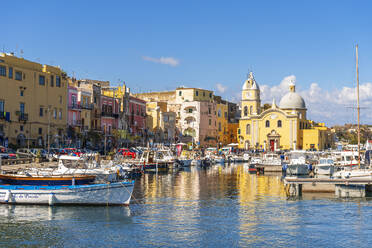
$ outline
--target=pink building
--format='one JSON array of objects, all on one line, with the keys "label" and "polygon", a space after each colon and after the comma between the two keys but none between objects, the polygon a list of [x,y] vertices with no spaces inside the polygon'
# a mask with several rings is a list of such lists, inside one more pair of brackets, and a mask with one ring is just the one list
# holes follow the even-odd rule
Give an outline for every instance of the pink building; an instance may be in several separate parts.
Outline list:
[{"label": "pink building", "polygon": [[129,96],[129,118],[128,116],[129,123],[130,133],[136,135],[142,135],[144,131],[145,127],[146,105],[146,101],[143,100],[132,96]]},{"label": "pink building", "polygon": [[68,85],[68,126],[75,127],[80,127],[81,123],[81,108],[79,103],[78,102],[78,91],[76,87]]},{"label": "pink building", "polygon": [[101,116],[101,125],[102,131],[106,134],[112,134],[112,129],[117,129],[118,125],[119,113],[119,99],[103,95],[101,95],[101,111],[102,109]]}]

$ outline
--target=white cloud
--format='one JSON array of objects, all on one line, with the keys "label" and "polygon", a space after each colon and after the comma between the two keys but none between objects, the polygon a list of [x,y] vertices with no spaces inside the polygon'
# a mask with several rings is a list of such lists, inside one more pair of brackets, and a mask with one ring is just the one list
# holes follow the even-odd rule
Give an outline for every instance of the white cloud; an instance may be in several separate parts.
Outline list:
[{"label": "white cloud", "polygon": [[264,85],[260,86],[261,92],[261,96],[264,101],[266,101],[271,102],[274,97],[277,101],[278,102],[285,93],[288,92],[289,85],[291,82],[294,83],[296,82],[296,77],[293,75],[291,75],[284,78],[283,79],[279,85],[273,86],[271,87],[267,85]]},{"label": "white cloud", "polygon": [[[296,87],[296,91],[304,98],[308,112],[308,118],[320,122],[325,122],[329,125],[349,123],[351,122],[356,123],[356,87],[348,87],[344,86],[337,89],[329,90],[323,89],[317,82],[312,82],[309,87],[301,90]],[[271,86],[267,85],[260,85],[262,103],[270,103],[274,97],[279,105],[281,97],[285,95],[288,91],[290,82],[296,82],[296,77],[293,75],[285,77],[278,85]],[[372,83],[360,83],[360,104],[362,108],[361,113],[361,123],[372,123],[372,112],[367,109],[363,109],[363,107],[367,107],[372,105]]]},{"label": "white cloud", "polygon": [[152,62],[157,63],[169,65],[173,67],[175,67],[179,65],[179,60],[175,58],[171,57],[165,57],[155,58],[146,56],[142,56],[143,60]]},{"label": "white cloud", "polygon": [[227,90],[227,86],[222,85],[221,83],[217,83],[216,86],[217,91],[222,94],[223,93]]}]

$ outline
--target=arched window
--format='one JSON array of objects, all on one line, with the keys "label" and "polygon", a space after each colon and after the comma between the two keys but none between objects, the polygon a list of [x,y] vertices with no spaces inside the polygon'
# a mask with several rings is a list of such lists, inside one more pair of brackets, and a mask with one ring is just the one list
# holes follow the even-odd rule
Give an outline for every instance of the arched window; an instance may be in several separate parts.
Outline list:
[{"label": "arched window", "polygon": [[252,116],[253,112],[253,108],[254,107],[250,106],[250,113]]},{"label": "arched window", "polygon": [[249,135],[250,133],[250,124],[247,124],[246,127],[246,134]]},{"label": "arched window", "polygon": [[280,120],[278,120],[277,125],[278,128],[281,128],[282,126],[282,121]]},{"label": "arched window", "polygon": [[265,124],[266,127],[270,127],[270,121],[268,119],[266,122],[266,126]]},{"label": "arched window", "polygon": [[248,114],[248,108],[246,105],[244,108],[244,116],[247,116]]}]

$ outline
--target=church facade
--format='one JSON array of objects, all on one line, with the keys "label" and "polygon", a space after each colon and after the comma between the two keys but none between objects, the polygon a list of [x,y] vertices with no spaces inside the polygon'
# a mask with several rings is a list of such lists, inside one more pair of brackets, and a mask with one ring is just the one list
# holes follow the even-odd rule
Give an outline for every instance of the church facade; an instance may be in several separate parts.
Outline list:
[{"label": "church facade", "polygon": [[278,150],[292,150],[296,149],[305,150],[323,150],[332,146],[333,138],[329,129],[322,123],[317,123],[307,119],[306,113],[307,111],[304,99],[295,91],[295,83],[289,84],[289,92],[282,97],[278,107],[274,99],[270,108],[265,109],[261,104],[260,95],[260,89],[251,72],[244,83],[242,91],[241,116],[239,121],[238,138],[239,148],[248,150],[251,149],[261,149],[273,151]]}]

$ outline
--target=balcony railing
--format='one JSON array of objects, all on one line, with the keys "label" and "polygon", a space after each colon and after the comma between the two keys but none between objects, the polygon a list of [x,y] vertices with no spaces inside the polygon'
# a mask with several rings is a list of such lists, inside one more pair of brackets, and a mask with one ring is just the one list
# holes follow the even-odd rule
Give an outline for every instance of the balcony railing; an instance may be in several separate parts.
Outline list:
[{"label": "balcony railing", "polygon": [[67,106],[69,107],[67,108],[72,109],[77,109],[77,110],[81,109],[81,106],[78,104],[71,104]]},{"label": "balcony railing", "polygon": [[81,107],[83,109],[92,110],[93,108],[93,104],[82,104]]},{"label": "balcony railing", "polygon": [[19,117],[19,121],[28,121],[28,114],[24,113],[20,113],[18,117]]},{"label": "balcony railing", "polygon": [[114,117],[114,114],[111,112],[102,112],[101,115],[103,117]]}]

